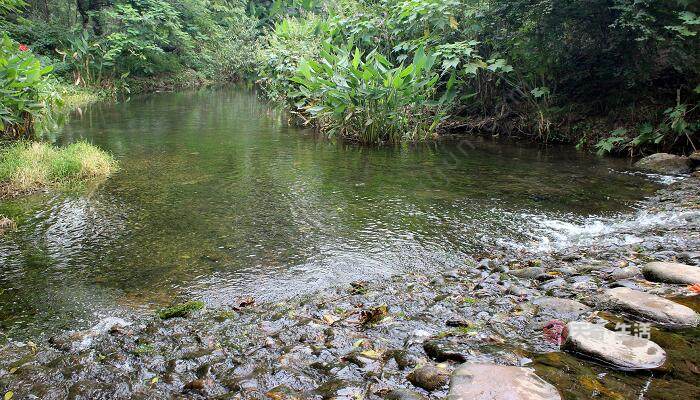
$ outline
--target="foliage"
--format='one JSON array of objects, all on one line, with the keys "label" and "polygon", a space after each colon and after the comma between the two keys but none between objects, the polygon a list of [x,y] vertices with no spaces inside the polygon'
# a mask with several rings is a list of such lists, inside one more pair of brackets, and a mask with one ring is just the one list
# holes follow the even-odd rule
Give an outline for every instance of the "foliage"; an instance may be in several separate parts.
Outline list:
[{"label": "foliage", "polygon": [[691,121],[689,116],[698,109],[698,105],[691,106],[680,102],[680,97],[675,107],[670,107],[663,111],[661,122],[655,126],[647,121],[631,131],[625,128],[618,128],[610,132],[609,136],[599,141],[596,145],[597,152],[601,155],[612,152],[627,150],[632,154],[644,147],[657,147],[664,142],[673,145],[683,142],[695,151],[697,150],[695,142],[700,131],[700,123],[696,118]]},{"label": "foliage", "polygon": [[68,76],[76,85],[93,86],[117,86],[128,77],[139,77],[178,73],[184,69],[193,69],[214,80],[238,79],[252,71],[257,33],[256,20],[246,15],[245,3],[240,0],[75,0],[82,20],[71,18],[70,5],[56,0],[46,0],[45,2],[31,1],[24,18],[0,22],[14,36],[35,44],[38,52],[58,66],[57,71]]},{"label": "foliage", "polygon": [[61,149],[45,143],[19,141],[3,148],[0,152],[0,184],[6,192],[20,192],[64,184],[79,183],[90,179],[106,177],[112,174],[117,168],[116,161],[108,154],[91,144],[84,142],[78,142]]},{"label": "foliage", "polygon": [[301,63],[297,74],[292,80],[300,85],[296,107],[313,120],[326,132],[352,138],[364,143],[400,142],[405,139],[412,140],[425,138],[433,132],[440,119],[439,102],[432,102],[438,77],[433,68],[436,59],[435,55],[427,55],[419,48],[410,64],[396,66],[375,50],[364,56],[359,48],[349,45],[344,48],[328,45],[321,53],[321,61],[306,60]]},{"label": "foliage", "polygon": [[45,112],[50,105],[61,100],[53,88],[51,82],[47,80],[47,76],[51,70],[51,66],[43,67],[26,45],[16,43],[5,34],[0,40],[0,134],[14,138],[29,137],[34,134],[36,118]]},{"label": "foliage", "polygon": [[[425,133],[450,127],[527,136],[543,141],[560,140],[577,141],[583,146],[598,143],[600,152],[641,151],[646,148],[692,150],[697,132],[700,73],[700,3],[683,0],[660,1],[646,0],[183,0],[29,0],[23,9],[19,0],[0,0],[0,10],[15,10],[0,16],[0,28],[20,42],[30,44],[43,65],[54,65],[56,74],[79,85],[118,91],[150,87],[162,77],[182,77],[191,83],[240,79],[254,74],[267,97],[304,107],[299,111],[323,130],[364,140],[358,113],[345,120],[338,119],[343,112],[329,109],[333,103],[330,93],[358,103],[349,106],[367,105],[364,92],[387,90],[380,83],[389,71],[407,68],[418,52],[435,59],[432,72],[438,77],[429,89],[406,82],[395,99],[376,105],[386,118],[388,134],[372,133],[372,141],[394,141],[398,137],[415,139],[431,136]],[[380,55],[388,64],[370,80],[352,79],[352,67],[328,61],[326,56],[354,58],[352,54],[342,55],[336,50],[322,52],[325,47],[362,53],[360,71],[375,69],[377,60],[366,59]],[[349,87],[341,86],[332,75],[302,84],[298,72],[303,60],[329,66]],[[411,112],[410,117],[400,117],[402,108]],[[328,107],[321,113],[310,113],[321,106]]]},{"label": "foliage", "polygon": [[0,0],[0,14],[4,13],[15,12],[26,4],[24,2],[23,0]]},{"label": "foliage", "polygon": [[294,76],[302,60],[307,59],[311,60],[319,57],[323,39],[329,37],[328,32],[322,24],[320,18],[314,15],[309,15],[305,18],[287,17],[277,22],[268,33],[263,41],[264,45],[257,54],[257,72],[259,77],[258,82],[269,98],[277,100],[282,100],[296,90],[290,79]]}]

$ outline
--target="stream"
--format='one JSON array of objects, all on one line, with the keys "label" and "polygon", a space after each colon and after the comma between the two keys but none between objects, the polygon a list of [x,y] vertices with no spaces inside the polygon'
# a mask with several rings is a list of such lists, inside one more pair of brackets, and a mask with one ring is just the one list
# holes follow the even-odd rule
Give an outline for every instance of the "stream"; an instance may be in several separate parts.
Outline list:
[{"label": "stream", "polygon": [[614,219],[634,212],[638,201],[653,193],[661,184],[646,177],[629,174],[627,161],[596,157],[564,147],[543,148],[504,143],[488,138],[465,138],[397,147],[367,148],[317,137],[313,132],[287,125],[285,115],[260,101],[253,91],[227,88],[151,95],[116,104],[96,104],[74,113],[60,135],[60,143],[87,140],[115,154],[121,170],[107,180],[76,192],[46,193],[0,202],[0,212],[18,221],[19,229],[0,239],[0,326],[5,337],[35,336],[90,326],[102,317],[137,311],[144,313],[177,300],[195,298],[212,305],[227,305],[236,295],[247,294],[266,300],[278,300],[361,279],[370,279],[404,271],[428,271],[463,265],[464,256],[480,252],[485,246],[501,245],[515,249],[539,247],[546,251],[576,240],[595,239]]}]

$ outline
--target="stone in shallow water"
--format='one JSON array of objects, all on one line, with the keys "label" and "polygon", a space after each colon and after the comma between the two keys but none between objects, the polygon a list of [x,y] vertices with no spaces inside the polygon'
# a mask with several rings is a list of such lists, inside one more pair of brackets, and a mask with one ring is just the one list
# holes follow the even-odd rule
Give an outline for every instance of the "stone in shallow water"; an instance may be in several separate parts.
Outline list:
[{"label": "stone in shallow water", "polygon": [[665,153],[657,153],[643,158],[634,164],[635,168],[642,170],[664,174],[684,174],[692,171],[691,164],[691,160],[686,157]]},{"label": "stone in shallow water", "polygon": [[567,327],[568,334],[562,348],[571,352],[581,354],[626,370],[647,369],[657,368],[665,362],[666,354],[664,350],[652,341],[634,336],[609,330],[603,326],[586,322],[568,322]]},{"label": "stone in shallow water", "polygon": [[650,294],[624,287],[617,287],[619,288],[610,289],[605,292],[605,296],[610,308],[640,317],[671,328],[684,328],[697,326],[700,322],[700,316],[690,308],[655,295]]},{"label": "stone in shallow water", "polygon": [[671,262],[650,262],[643,267],[643,273],[646,279],[660,282],[682,284],[693,284],[700,283],[700,267]]},{"label": "stone in shallow water", "polygon": [[555,400],[561,398],[556,388],[535,374],[533,370],[529,368],[488,364],[463,364],[452,373],[448,400]]}]

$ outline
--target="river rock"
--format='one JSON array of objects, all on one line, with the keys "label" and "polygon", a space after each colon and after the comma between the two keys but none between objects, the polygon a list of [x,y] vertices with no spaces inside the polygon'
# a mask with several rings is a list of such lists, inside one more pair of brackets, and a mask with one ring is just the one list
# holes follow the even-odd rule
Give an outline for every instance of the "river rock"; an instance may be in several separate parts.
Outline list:
[{"label": "river rock", "polygon": [[700,166],[700,151],[695,151],[688,157],[693,165],[696,167]]},{"label": "river rock", "polygon": [[613,280],[620,280],[629,279],[634,277],[640,274],[640,269],[637,267],[619,267],[612,270],[609,277]]},{"label": "river rock", "polygon": [[488,364],[463,364],[454,371],[451,378],[448,400],[555,400],[561,398],[556,388],[535,374],[533,370],[529,368]]},{"label": "river rock", "polygon": [[559,288],[565,285],[566,281],[562,278],[557,278],[544,283],[542,283],[538,288],[543,291],[548,291],[554,289]]},{"label": "river rock", "polygon": [[386,400],[424,400],[425,398],[423,395],[407,389],[397,388],[389,391],[382,397]]},{"label": "river rock", "polygon": [[690,308],[658,296],[623,287],[618,288],[610,289],[605,292],[606,299],[613,310],[618,310],[629,314],[636,315],[644,319],[652,321],[671,328],[681,328],[697,326],[700,321],[700,316]]},{"label": "river rock", "polygon": [[584,355],[626,370],[648,369],[657,368],[665,362],[666,354],[664,350],[652,341],[634,336],[609,330],[603,326],[586,322],[568,322],[567,327],[567,334],[562,349]]},{"label": "river rock", "polygon": [[413,385],[429,391],[433,391],[441,388],[447,384],[449,380],[449,374],[445,369],[430,365],[424,365],[413,370],[407,377],[407,378]]},{"label": "river rock", "polygon": [[438,339],[434,340],[429,340],[423,343],[424,350],[429,357],[439,362],[449,361],[464,362],[466,361],[465,351],[461,347],[447,339]]},{"label": "river rock", "polygon": [[643,158],[634,164],[635,168],[646,171],[664,174],[684,174],[692,172],[691,161],[689,158],[681,156],[665,153],[657,153]]},{"label": "river rock", "polygon": [[590,311],[591,308],[575,300],[552,297],[542,297],[531,301],[536,307],[536,315],[568,320],[575,319],[582,314]]},{"label": "river rock", "polygon": [[545,274],[545,269],[540,267],[528,267],[526,268],[511,270],[510,273],[515,276],[521,278],[530,279],[534,279],[539,277]]},{"label": "river rock", "polygon": [[671,262],[650,262],[644,266],[642,271],[646,279],[659,282],[682,284],[693,284],[700,283],[700,267]]}]

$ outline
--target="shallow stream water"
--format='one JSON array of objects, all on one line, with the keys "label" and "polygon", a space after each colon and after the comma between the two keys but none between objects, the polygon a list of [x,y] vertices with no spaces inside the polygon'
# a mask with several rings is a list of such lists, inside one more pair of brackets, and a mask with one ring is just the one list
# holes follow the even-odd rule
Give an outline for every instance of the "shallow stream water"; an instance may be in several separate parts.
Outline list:
[{"label": "shallow stream water", "polygon": [[62,131],[61,141],[89,140],[116,155],[122,169],[104,182],[70,193],[41,194],[0,203],[0,212],[17,220],[19,229],[0,238],[0,327],[5,336],[26,336],[88,326],[101,317],[135,309],[144,311],[183,298],[199,298],[212,305],[225,304],[243,293],[266,299],[281,299],[332,285],[404,271],[463,265],[465,255],[479,253],[486,245],[553,248],[560,241],[577,240],[585,226],[600,232],[608,219],[634,212],[636,202],[652,193],[659,185],[648,178],[627,173],[627,161],[599,158],[572,149],[505,144],[481,137],[397,147],[366,148],[319,138],[310,131],[287,126],[284,115],[258,100],[254,92],[231,88],[151,95],[116,104],[97,104],[76,113]]}]

